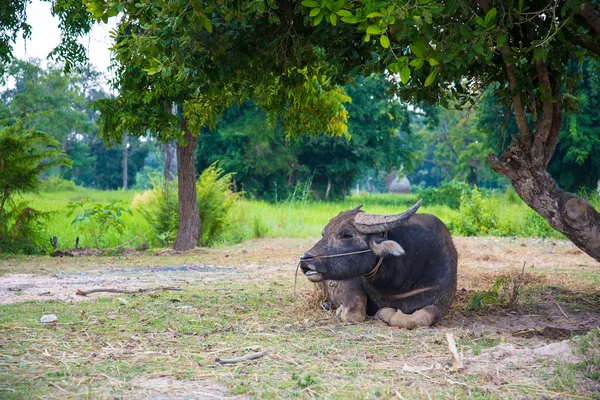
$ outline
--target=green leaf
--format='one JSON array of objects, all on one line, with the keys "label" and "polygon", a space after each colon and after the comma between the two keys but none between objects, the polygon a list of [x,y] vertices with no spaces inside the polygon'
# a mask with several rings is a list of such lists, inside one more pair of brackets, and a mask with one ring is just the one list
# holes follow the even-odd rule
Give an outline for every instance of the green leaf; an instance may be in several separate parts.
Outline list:
[{"label": "green leaf", "polygon": [[388,37],[389,36],[383,35],[380,38],[380,44],[386,49],[390,47],[390,41]]},{"label": "green leaf", "polygon": [[435,66],[440,64],[439,63],[436,59],[432,58],[429,58],[428,61],[431,66]]},{"label": "green leaf", "polygon": [[475,19],[475,21],[478,25],[483,26],[484,24],[484,23],[483,19],[479,16],[475,16],[474,21]]},{"label": "green leaf", "polygon": [[317,15],[321,12],[321,8],[319,7],[317,8],[313,8],[310,12],[309,16],[311,17],[315,17]]},{"label": "green leaf", "polygon": [[359,22],[357,18],[353,16],[346,16],[341,19],[342,21],[343,22],[351,24],[355,24]]},{"label": "green leaf", "polygon": [[212,33],[213,29],[210,20],[204,15],[200,15],[200,21],[204,28],[210,33]]},{"label": "green leaf", "polygon": [[486,15],[485,17],[484,24],[486,26],[490,24],[495,18],[497,13],[497,9],[495,7],[491,9],[490,9]]},{"label": "green leaf", "polygon": [[336,14],[342,17],[351,17],[352,15],[352,13],[350,11],[346,10],[342,9],[344,10],[340,10],[336,11]]},{"label": "green leaf", "polygon": [[367,17],[368,18],[383,17],[384,15],[382,13],[378,12],[372,12],[368,14]]},{"label": "green leaf", "polygon": [[155,74],[159,72],[159,69],[155,67],[153,67],[151,68],[143,69],[143,71],[150,75],[150,76]]},{"label": "green leaf", "polygon": [[300,3],[303,5],[303,6],[311,8],[318,7],[319,5],[316,1],[312,0],[305,0]]},{"label": "green leaf", "polygon": [[369,25],[367,28],[366,33],[369,35],[375,35],[382,34],[384,31],[382,29],[375,25]]},{"label": "green leaf", "polygon": [[412,53],[419,58],[423,58],[424,55],[420,48],[414,44],[412,44],[409,46]]},{"label": "green leaf", "polygon": [[434,83],[438,73],[438,69],[434,69],[428,76],[425,81],[424,86],[426,87],[430,86]]},{"label": "green leaf", "polygon": [[400,74],[401,82],[404,84],[408,83],[408,82],[410,79],[411,72],[409,68],[406,66],[405,66],[401,69]]},{"label": "green leaf", "polygon": [[413,59],[409,64],[409,65],[414,67],[414,70],[418,70],[422,67],[424,63],[423,59]]},{"label": "green leaf", "polygon": [[335,13],[331,13],[333,14],[330,14],[330,21],[333,26],[336,26],[337,22],[337,15]]},{"label": "green leaf", "polygon": [[324,13],[323,15],[322,13],[320,14],[315,18],[313,22],[314,26],[315,26],[319,25],[323,18]]},{"label": "green leaf", "polygon": [[400,72],[400,66],[399,62],[395,62],[388,65],[388,68],[390,72],[396,73]]},{"label": "green leaf", "polygon": [[333,3],[333,10],[331,10],[336,12],[342,8],[345,2],[345,0],[339,0]]}]

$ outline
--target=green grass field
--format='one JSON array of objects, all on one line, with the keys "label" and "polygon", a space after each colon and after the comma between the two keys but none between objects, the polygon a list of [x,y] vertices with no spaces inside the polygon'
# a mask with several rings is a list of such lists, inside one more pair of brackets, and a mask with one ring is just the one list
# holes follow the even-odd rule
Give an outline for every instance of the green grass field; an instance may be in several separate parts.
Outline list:
[{"label": "green grass field", "polygon": [[[288,200],[275,204],[262,201],[244,199],[238,202],[231,214],[224,231],[217,242],[217,246],[226,246],[254,238],[269,237],[285,237],[296,238],[319,237],[322,229],[330,219],[340,212],[362,204],[364,211],[377,214],[389,214],[402,212],[418,200],[417,195],[364,194],[348,196],[344,201],[333,202]],[[103,191],[79,188],[75,191],[44,192],[25,195],[24,199],[35,209],[51,212],[44,234],[48,237],[57,236],[60,248],[70,248],[74,246],[76,237],[80,237],[80,246],[96,247],[91,234],[84,229],[85,224],[77,225],[72,223],[77,214],[67,217],[67,204],[89,198],[92,203],[108,204],[112,201],[119,201],[132,209],[133,215],[122,214],[125,230],[121,233],[109,228],[103,232],[100,241],[100,247],[109,248],[122,244],[140,235],[130,246],[135,247],[143,243],[147,244],[151,247],[163,247],[167,245],[152,229],[140,211],[140,205],[136,206],[135,198],[143,193],[136,191]],[[494,211],[496,219],[505,227],[521,227],[531,211],[521,202],[512,204],[505,196],[497,195],[485,200]],[[418,212],[435,214],[447,224],[460,219],[461,211],[441,205],[429,205],[424,203]],[[518,228],[512,236],[537,236],[520,232]]]}]

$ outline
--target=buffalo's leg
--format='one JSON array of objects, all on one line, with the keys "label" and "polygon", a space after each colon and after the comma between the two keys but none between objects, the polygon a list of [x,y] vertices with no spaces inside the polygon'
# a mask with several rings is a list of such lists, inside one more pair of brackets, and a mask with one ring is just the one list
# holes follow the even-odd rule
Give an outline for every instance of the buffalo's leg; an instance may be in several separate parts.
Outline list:
[{"label": "buffalo's leg", "polygon": [[435,305],[431,305],[420,309],[411,314],[405,314],[398,310],[391,308],[382,308],[377,312],[376,317],[386,322],[389,326],[405,328],[411,330],[417,327],[424,327],[433,325],[438,319],[441,314],[441,309]]},{"label": "buffalo's leg", "polygon": [[331,304],[331,309],[336,309],[336,313],[342,322],[360,323],[366,319],[366,313],[367,297],[360,284],[360,278],[340,281],[328,281],[327,285],[328,297]]}]

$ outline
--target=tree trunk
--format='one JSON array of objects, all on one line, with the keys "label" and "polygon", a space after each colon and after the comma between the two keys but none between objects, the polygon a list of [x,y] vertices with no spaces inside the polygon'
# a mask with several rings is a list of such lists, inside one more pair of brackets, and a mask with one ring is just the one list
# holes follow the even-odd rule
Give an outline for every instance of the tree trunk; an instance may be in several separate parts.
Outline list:
[{"label": "tree trunk", "polygon": [[530,207],[546,219],[553,228],[562,233],[577,246],[586,253],[600,262],[600,214],[584,200],[572,194],[561,190],[550,175],[545,169],[535,167],[525,154],[509,149],[499,159],[493,155],[487,156],[493,169],[510,179],[516,192]]},{"label": "tree trunk", "polygon": [[122,162],[123,170],[123,190],[128,190],[128,155],[129,157],[128,150],[128,136],[125,132],[123,139],[123,164]]},{"label": "tree trunk", "polygon": [[194,135],[189,131],[185,118],[181,118],[181,128],[184,133],[185,145],[177,145],[178,187],[179,215],[179,224],[177,237],[174,244],[174,250],[183,251],[193,249],[197,244],[200,232],[200,222],[199,211],[197,202],[196,181],[196,175],[194,159],[195,150],[198,142],[198,137]]},{"label": "tree trunk", "polygon": [[331,188],[331,178],[328,177],[326,190],[325,193],[325,199],[328,201]]},{"label": "tree trunk", "polygon": [[175,178],[176,165],[174,157],[177,148],[175,140],[169,140],[165,145],[165,154],[164,177],[164,181],[171,181]]},{"label": "tree trunk", "polygon": [[[558,141],[562,122],[562,107],[561,84],[553,79],[551,69],[542,58],[533,58],[536,72],[535,79],[528,81],[528,87],[520,84],[518,67],[508,41],[505,41],[500,50],[512,96],[512,103],[519,136],[512,136],[513,144],[499,157],[489,153],[488,160],[494,170],[510,179],[516,192],[529,206],[543,217],[555,229],[562,233],[578,247],[592,257],[600,262],[600,214],[584,200],[559,188],[546,169]],[[487,0],[476,0],[486,16],[491,9],[491,2]],[[600,18],[590,14],[585,5],[578,11],[586,18],[596,18],[600,33]],[[531,121],[527,114],[524,96],[534,99],[528,107],[531,112]],[[538,91],[537,98],[534,88]]]}]

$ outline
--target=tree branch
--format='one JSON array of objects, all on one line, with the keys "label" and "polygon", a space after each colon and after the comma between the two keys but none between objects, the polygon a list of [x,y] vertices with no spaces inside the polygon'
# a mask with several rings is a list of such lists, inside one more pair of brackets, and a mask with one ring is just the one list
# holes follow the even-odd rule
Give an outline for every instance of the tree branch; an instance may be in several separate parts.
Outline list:
[{"label": "tree branch", "polygon": [[136,294],[159,290],[162,291],[182,291],[183,289],[175,287],[166,287],[162,286],[160,287],[156,287],[143,289],[141,288],[136,290],[132,290],[112,288],[102,288],[92,289],[85,291],[78,289],[76,295],[84,296],[88,296],[89,294],[102,292],[111,293]]},{"label": "tree branch", "polygon": [[596,10],[592,4],[584,2],[580,7],[578,11],[579,15],[581,15],[595,32],[600,36],[600,14]]},{"label": "tree branch", "polygon": [[578,36],[573,36],[571,40],[577,45],[599,56],[600,56],[600,45],[591,42],[585,39]]},{"label": "tree branch", "polygon": [[[514,63],[510,61],[510,46],[506,40],[500,51],[503,58],[511,92],[513,92],[513,107],[516,121],[522,142],[523,142],[527,145],[533,143],[533,135],[525,111],[525,106],[522,100],[518,81],[515,72],[516,68]],[[489,0],[477,0],[477,2],[484,13],[487,14],[491,8]]]},{"label": "tree branch", "polygon": [[540,87],[541,95],[543,99],[542,108],[542,115],[536,124],[536,131],[535,142],[544,145],[548,139],[553,119],[553,103],[551,100],[552,94],[552,90],[550,86],[550,79],[548,69],[545,62],[541,59],[536,59],[535,64],[537,73],[537,77]]},{"label": "tree branch", "polygon": [[562,124],[562,116],[563,112],[562,103],[562,96],[556,83],[552,84],[552,91],[553,95],[557,100],[557,102],[553,104],[553,119],[552,124],[550,130],[550,134],[547,140],[545,148],[544,163],[544,168],[546,168],[553,154],[558,141]]}]

